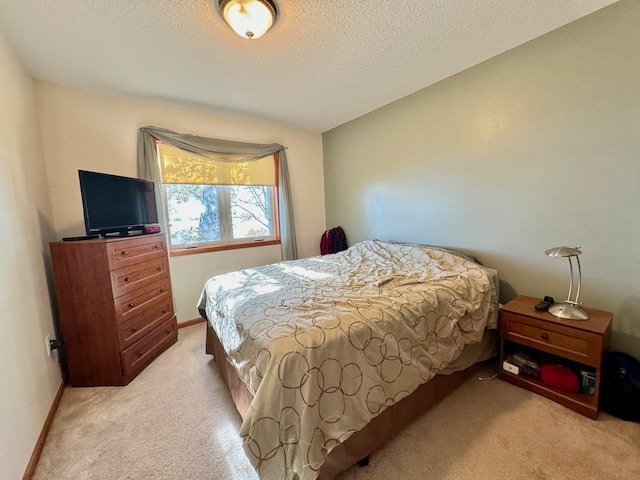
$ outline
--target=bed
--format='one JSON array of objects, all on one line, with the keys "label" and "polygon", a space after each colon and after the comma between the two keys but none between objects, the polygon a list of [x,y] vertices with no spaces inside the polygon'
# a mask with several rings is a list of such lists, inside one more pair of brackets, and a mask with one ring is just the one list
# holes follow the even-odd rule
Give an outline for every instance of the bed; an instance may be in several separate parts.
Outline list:
[{"label": "bed", "polygon": [[372,452],[465,379],[478,363],[494,354],[497,319],[497,272],[479,264],[469,255],[441,248],[372,240],[361,242],[342,252],[248,269],[212,277],[204,287],[197,307],[207,322],[206,352],[212,354],[243,420],[240,432],[246,454],[262,479],[282,478],[306,480],[332,478]]}]

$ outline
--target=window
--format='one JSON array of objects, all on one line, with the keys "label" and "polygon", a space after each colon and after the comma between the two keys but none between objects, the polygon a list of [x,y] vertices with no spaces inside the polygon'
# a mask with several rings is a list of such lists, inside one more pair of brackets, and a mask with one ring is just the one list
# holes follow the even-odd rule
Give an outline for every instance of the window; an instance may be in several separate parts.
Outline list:
[{"label": "window", "polygon": [[236,248],[279,242],[276,199],[277,187],[277,155],[250,162],[217,161],[190,153],[168,144],[158,143],[158,152],[162,169],[163,187],[167,209],[170,245],[173,255],[223,249]]}]

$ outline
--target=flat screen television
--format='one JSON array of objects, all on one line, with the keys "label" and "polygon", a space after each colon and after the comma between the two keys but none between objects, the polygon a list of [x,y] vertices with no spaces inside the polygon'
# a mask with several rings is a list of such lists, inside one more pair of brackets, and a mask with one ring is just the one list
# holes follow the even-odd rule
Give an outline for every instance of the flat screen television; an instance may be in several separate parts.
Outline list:
[{"label": "flat screen television", "polygon": [[117,233],[122,236],[126,236],[132,231],[143,230],[144,225],[157,223],[158,219],[155,197],[154,185],[152,181],[88,171],[78,170],[84,213],[86,235],[99,234],[104,236],[110,233]]}]

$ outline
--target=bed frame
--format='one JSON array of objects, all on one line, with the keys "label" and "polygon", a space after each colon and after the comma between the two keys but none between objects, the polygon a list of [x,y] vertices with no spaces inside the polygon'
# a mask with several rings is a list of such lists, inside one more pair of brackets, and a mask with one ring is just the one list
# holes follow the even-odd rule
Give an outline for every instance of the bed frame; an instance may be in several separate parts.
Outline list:
[{"label": "bed frame", "polygon": [[[449,375],[437,375],[401,401],[387,408],[379,415],[373,419],[361,430],[353,434],[343,443],[333,449],[320,469],[318,479],[323,480],[334,479],[338,474],[365,459],[375,450],[396,436],[402,429],[445,397],[474,373],[482,363],[478,363],[466,369]],[[206,353],[213,355],[218,370],[229,390],[235,405],[243,420],[253,397],[246,386],[240,379],[227,357],[215,332],[207,320]]]}]

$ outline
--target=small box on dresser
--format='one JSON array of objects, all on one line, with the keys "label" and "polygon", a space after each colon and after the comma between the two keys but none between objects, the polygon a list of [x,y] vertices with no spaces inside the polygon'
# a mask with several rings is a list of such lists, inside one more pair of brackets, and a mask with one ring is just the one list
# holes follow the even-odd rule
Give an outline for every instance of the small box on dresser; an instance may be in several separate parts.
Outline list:
[{"label": "small box on dresser", "polygon": [[[589,316],[589,320],[569,320],[553,316],[547,312],[535,310],[535,305],[541,300],[532,297],[518,296],[500,309],[500,357],[499,378],[542,395],[592,419],[596,419],[599,411],[599,399],[602,368],[605,355],[608,350],[611,330],[612,313],[587,308],[583,309]],[[592,369],[595,373],[595,379],[593,383],[593,394],[567,392],[544,384],[540,380],[526,375],[509,373],[502,366],[502,362],[512,353],[522,347],[557,359],[559,364],[566,363]]]},{"label": "small box on dresser", "polygon": [[164,234],[151,234],[132,237],[105,238],[89,240],[54,242],[50,243],[61,331],[64,342],[69,376],[68,381],[73,386],[127,385],[157,356],[177,341],[177,325],[172,298],[167,247]]}]

